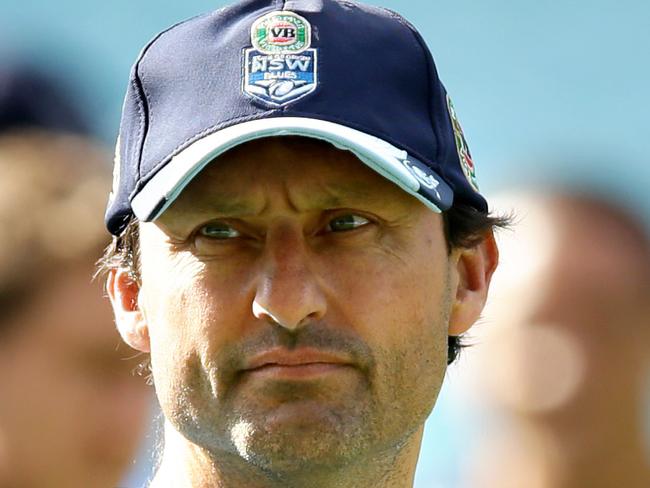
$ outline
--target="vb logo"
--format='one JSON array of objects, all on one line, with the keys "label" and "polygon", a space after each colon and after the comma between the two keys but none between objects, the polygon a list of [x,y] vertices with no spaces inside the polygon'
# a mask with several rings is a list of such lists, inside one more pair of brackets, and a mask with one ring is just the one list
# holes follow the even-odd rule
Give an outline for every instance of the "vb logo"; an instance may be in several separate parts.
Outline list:
[{"label": "vb logo", "polygon": [[307,20],[293,12],[287,11],[276,11],[268,14],[256,20],[253,24],[251,30],[251,39],[253,48],[264,54],[287,53],[299,53],[305,51],[310,47],[311,39],[311,26]]},{"label": "vb logo", "polygon": [[295,27],[291,24],[287,23],[279,23],[272,26],[270,30],[269,42],[276,45],[287,44],[292,43],[296,39],[297,31]]}]

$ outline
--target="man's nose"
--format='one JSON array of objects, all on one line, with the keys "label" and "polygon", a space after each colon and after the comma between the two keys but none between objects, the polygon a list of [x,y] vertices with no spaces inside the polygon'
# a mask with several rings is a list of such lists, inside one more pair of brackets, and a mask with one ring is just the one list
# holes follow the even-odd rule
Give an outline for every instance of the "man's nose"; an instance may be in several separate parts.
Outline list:
[{"label": "man's nose", "polygon": [[296,330],[323,317],[326,311],[326,300],[318,277],[313,270],[313,257],[301,233],[286,229],[276,234],[268,233],[260,274],[258,279],[255,297],[252,307],[255,318],[274,322],[289,330]]}]

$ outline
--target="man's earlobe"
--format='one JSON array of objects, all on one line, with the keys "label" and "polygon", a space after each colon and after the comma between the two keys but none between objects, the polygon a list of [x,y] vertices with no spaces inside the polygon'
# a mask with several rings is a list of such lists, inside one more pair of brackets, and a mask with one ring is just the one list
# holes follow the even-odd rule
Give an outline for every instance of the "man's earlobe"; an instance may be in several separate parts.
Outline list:
[{"label": "man's earlobe", "polygon": [[467,331],[479,317],[486,302],[490,281],[498,263],[498,249],[493,235],[491,231],[480,244],[471,248],[454,250],[452,254],[455,258],[456,274],[455,291],[449,325],[449,335],[457,336]]},{"label": "man's earlobe", "polygon": [[148,326],[139,305],[138,298],[140,286],[129,271],[122,268],[110,270],[107,280],[106,287],[113,309],[118,330],[124,341],[134,349],[144,352],[150,352],[150,344]]}]

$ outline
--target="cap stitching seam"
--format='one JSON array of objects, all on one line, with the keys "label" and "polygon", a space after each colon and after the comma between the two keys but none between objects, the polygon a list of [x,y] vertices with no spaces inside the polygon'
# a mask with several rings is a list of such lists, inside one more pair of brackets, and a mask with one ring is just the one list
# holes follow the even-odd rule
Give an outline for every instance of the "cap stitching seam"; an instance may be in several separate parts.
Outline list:
[{"label": "cap stitching seam", "polygon": [[[146,89],[144,76],[138,76],[138,73],[136,71],[136,77],[138,77],[140,81],[139,85],[142,92],[143,97],[143,110],[146,110],[146,118],[143,131],[142,136],[140,143],[140,156],[138,160],[138,176],[141,177],[141,168],[144,150],[144,147],[149,127],[153,121],[153,113],[150,106],[149,102],[150,98],[149,94]],[[136,180],[136,186],[139,186],[139,177],[137,182]]]},{"label": "cap stitching seam", "polygon": [[152,47],[160,38],[172,30],[179,26],[194,20],[214,14],[214,12],[207,12],[176,23],[154,36],[143,49],[135,64],[134,75],[139,87],[138,96],[142,104],[142,107],[145,113],[145,119],[144,128],[142,135],[139,139],[139,155],[137,163],[138,173],[138,178],[135,183],[135,188],[138,189],[141,187],[141,168],[145,143],[148,129],[153,119],[153,113],[149,101],[151,97],[145,85],[146,77],[144,73],[140,73],[140,68],[142,63]]},{"label": "cap stitching seam", "polygon": [[137,175],[139,180],[145,135],[147,131],[147,120],[145,102],[143,99],[143,90],[138,78],[137,67],[134,71],[134,78],[132,81],[133,88],[136,92],[137,96],[137,101],[136,105],[140,119],[138,137],[136,141],[136,147],[138,148],[137,169]]}]

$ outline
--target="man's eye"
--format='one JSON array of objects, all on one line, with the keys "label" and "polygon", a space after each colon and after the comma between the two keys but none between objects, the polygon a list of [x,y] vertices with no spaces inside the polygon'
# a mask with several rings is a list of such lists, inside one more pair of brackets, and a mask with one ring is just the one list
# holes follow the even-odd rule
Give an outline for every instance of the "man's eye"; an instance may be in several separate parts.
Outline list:
[{"label": "man's eye", "polygon": [[213,239],[223,240],[240,237],[241,236],[240,232],[235,229],[231,226],[225,223],[221,222],[217,222],[204,225],[199,230],[199,235]]},{"label": "man's eye", "polygon": [[340,232],[353,230],[368,224],[371,222],[367,219],[358,215],[351,214],[349,215],[344,215],[337,217],[330,221],[327,225],[327,230],[333,232]]}]

